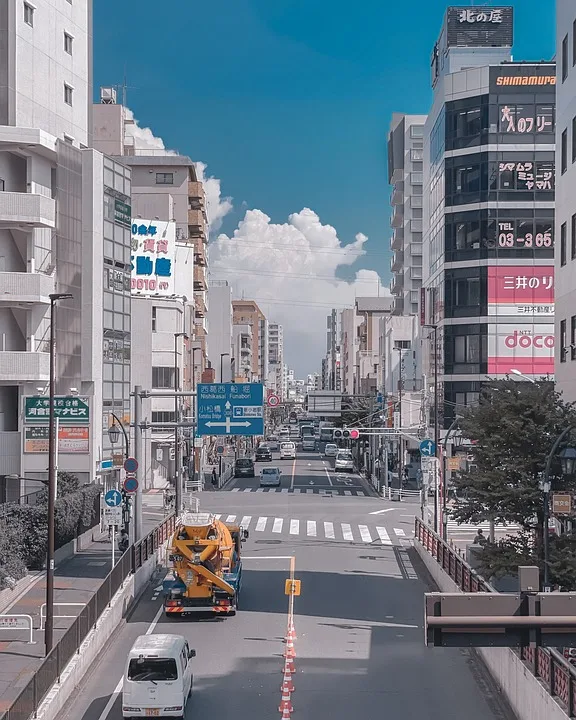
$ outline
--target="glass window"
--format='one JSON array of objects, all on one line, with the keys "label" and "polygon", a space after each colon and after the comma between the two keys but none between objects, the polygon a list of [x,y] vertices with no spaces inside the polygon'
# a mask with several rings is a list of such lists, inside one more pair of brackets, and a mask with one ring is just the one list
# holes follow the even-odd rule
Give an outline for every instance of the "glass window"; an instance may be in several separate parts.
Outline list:
[{"label": "glass window", "polygon": [[575,66],[576,64],[576,18],[573,22],[572,31],[572,65]]},{"label": "glass window", "polygon": [[170,389],[174,388],[174,367],[152,367],[152,387],[156,389]]},{"label": "glass window", "polygon": [[73,88],[69,85],[65,83],[64,86],[64,102],[69,105],[72,106],[73,102]]},{"label": "glass window", "polygon": [[571,220],[571,259],[576,259],[576,214],[573,214]]},{"label": "glass window", "polygon": [[174,681],[178,677],[176,661],[174,658],[132,658],[129,664],[128,675],[128,679],[136,682],[140,681],[144,682],[159,681]]},{"label": "glass window", "polygon": [[415,138],[419,138],[423,137],[424,133],[424,126],[420,125],[411,125],[410,128],[410,137]]},{"label": "glass window", "polygon": [[561,224],[560,243],[560,262],[561,266],[565,265],[567,261],[567,239],[566,235],[567,227],[566,223]]},{"label": "glass window", "polygon": [[156,173],[156,184],[165,184],[172,185],[174,182],[174,173]]},{"label": "glass window", "polygon": [[559,350],[560,356],[560,362],[566,362],[566,319],[560,321],[560,346]]},{"label": "glass window", "polygon": [[65,31],[64,33],[64,48],[65,52],[71,55],[72,55],[73,37],[67,33]]},{"label": "glass window", "polygon": [[567,131],[566,129],[562,132],[561,139],[561,173],[564,174],[567,170]]},{"label": "glass window", "polygon": [[572,160],[573,164],[576,160],[576,115],[572,120],[572,133],[571,144],[572,148],[571,152]]},{"label": "glass window", "polygon": [[571,342],[570,349],[571,359],[572,361],[576,360],[576,314],[571,317],[571,335],[570,344]]},{"label": "glass window", "polygon": [[24,11],[24,22],[33,28],[34,22],[34,16],[35,8],[25,2],[23,5]]},{"label": "glass window", "polygon": [[562,39],[561,54],[561,68],[562,82],[564,82],[568,75],[568,34]]}]

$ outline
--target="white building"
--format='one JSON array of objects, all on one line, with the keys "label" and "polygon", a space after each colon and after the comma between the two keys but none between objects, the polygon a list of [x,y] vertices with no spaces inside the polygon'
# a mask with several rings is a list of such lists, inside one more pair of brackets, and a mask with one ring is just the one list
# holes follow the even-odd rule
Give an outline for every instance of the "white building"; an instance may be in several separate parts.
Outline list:
[{"label": "white building", "polygon": [[280,400],[283,401],[286,393],[286,384],[284,374],[284,349],[283,326],[277,323],[269,323],[268,328],[268,389],[279,396]]},{"label": "white building", "polygon": [[208,292],[208,323],[210,330],[208,345],[208,358],[212,366],[217,372],[217,377],[220,381],[220,365],[222,364],[223,375],[222,382],[232,382],[232,373],[235,367],[241,367],[237,364],[240,359],[233,351],[233,325],[232,302],[232,289],[227,281],[210,281]]},{"label": "white building", "polygon": [[418,314],[420,288],[422,283],[423,164],[423,137],[426,115],[407,115],[400,113],[393,113],[388,142],[388,174],[389,182],[392,186],[391,203],[393,210],[391,217],[391,225],[393,229],[391,244],[393,255],[390,266],[392,273],[391,291],[394,296],[394,314],[400,315]]},{"label": "white building", "polygon": [[235,378],[237,382],[247,381],[249,382],[256,381],[253,371],[253,361],[254,347],[252,327],[249,323],[244,324],[234,324],[232,329],[233,331],[233,341],[232,346],[235,362],[234,364]]},{"label": "white building", "polygon": [[557,34],[556,39],[557,78],[556,91],[556,208],[555,225],[561,241],[556,243],[555,262],[555,332],[556,342],[555,365],[555,376],[557,387],[569,401],[576,401],[576,208],[576,119],[576,63],[576,6],[572,0],[557,0],[556,7]]}]

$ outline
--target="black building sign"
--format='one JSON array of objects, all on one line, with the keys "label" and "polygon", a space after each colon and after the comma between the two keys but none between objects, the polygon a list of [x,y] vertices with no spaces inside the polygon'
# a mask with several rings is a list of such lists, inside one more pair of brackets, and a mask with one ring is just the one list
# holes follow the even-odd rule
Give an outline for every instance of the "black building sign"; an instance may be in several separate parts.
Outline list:
[{"label": "black building sign", "polygon": [[527,92],[547,92],[554,96],[556,84],[556,66],[553,62],[535,65],[503,65],[490,67],[490,93]]},{"label": "black building sign", "polygon": [[449,7],[447,11],[447,47],[511,47],[513,43],[513,7],[477,7],[468,5],[464,7],[460,6]]}]

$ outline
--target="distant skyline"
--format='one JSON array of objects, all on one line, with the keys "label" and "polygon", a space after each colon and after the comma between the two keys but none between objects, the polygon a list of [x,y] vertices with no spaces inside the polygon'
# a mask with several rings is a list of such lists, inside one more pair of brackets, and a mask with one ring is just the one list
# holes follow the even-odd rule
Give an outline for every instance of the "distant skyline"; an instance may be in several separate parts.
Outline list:
[{"label": "distant skyline", "polygon": [[[178,7],[178,19],[149,1],[117,3],[101,0],[95,4],[95,86],[121,84],[126,71],[128,104],[141,124],[163,138],[166,146],[207,164],[206,174],[219,179],[222,196],[232,198],[220,213],[221,231],[229,237],[238,231],[239,241],[222,239],[212,248],[213,275],[230,277],[237,293],[254,297],[271,319],[285,324],[287,361],[302,376],[319,370],[325,343],[325,316],[334,302],[351,303],[355,294],[376,294],[379,287],[375,270],[389,286],[389,187],[387,181],[386,143],[392,112],[426,114],[430,104],[430,56],[447,4],[438,0],[394,4],[361,0],[352,6],[339,0],[233,0]],[[554,53],[554,0],[516,0],[515,6],[515,60],[550,60]],[[364,270],[354,286],[339,282],[338,278],[354,279],[357,270]]]}]

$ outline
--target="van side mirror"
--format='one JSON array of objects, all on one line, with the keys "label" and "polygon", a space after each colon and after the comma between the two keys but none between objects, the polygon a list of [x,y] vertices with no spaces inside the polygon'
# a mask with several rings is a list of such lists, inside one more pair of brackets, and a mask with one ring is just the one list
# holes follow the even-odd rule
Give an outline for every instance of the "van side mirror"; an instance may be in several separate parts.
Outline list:
[{"label": "van side mirror", "polygon": [[189,652],[188,656],[189,658],[193,658],[196,657],[196,651],[195,649],[191,649]]}]

